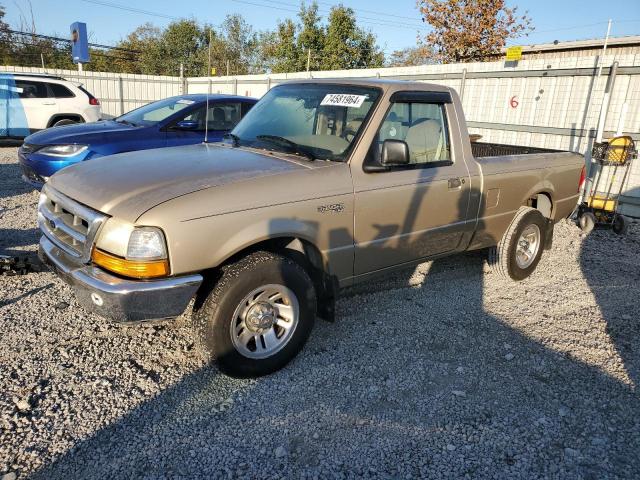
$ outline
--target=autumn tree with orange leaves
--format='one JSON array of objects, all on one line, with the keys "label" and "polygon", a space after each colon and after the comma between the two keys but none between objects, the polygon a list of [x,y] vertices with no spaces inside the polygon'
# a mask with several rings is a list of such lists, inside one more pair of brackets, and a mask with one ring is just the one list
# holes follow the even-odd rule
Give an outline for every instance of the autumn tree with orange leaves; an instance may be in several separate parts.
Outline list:
[{"label": "autumn tree with orange leaves", "polygon": [[530,16],[518,14],[517,7],[510,8],[506,6],[504,0],[417,0],[417,4],[425,23],[429,24],[433,29],[425,38],[425,43],[429,47],[434,60],[443,63],[482,61],[500,52],[507,40],[525,35],[533,31]]}]

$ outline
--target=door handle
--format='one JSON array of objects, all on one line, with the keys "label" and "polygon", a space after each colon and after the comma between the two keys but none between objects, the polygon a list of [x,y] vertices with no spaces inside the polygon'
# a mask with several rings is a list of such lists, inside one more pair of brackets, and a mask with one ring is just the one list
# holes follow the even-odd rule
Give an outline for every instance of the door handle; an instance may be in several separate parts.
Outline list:
[{"label": "door handle", "polygon": [[464,179],[460,178],[450,178],[448,181],[448,188],[451,189],[456,189],[460,188],[465,181]]},{"label": "door handle", "polygon": [[43,100],[42,105],[53,105],[57,104],[54,102],[48,101],[44,101]]}]

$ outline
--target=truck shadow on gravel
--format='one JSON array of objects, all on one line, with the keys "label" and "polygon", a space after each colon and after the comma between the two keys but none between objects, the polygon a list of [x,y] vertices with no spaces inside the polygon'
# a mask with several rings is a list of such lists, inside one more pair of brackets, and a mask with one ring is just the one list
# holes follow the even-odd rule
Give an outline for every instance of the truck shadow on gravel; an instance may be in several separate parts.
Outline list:
[{"label": "truck shadow on gravel", "polygon": [[93,434],[35,474],[33,478],[196,478],[221,476],[247,478],[319,476],[374,477],[513,477],[628,478],[640,475],[637,459],[640,438],[637,434],[640,399],[631,388],[596,367],[536,342],[486,309],[485,282],[492,282],[525,318],[529,314],[518,300],[527,294],[527,281],[515,285],[485,274],[482,255],[470,254],[423,263],[410,277],[398,273],[374,284],[366,293],[358,286],[337,302],[337,323],[319,322],[302,354],[281,372],[255,380],[237,380],[219,376],[213,367],[196,371]]},{"label": "truck shadow on gravel", "polygon": [[0,255],[22,255],[26,252],[19,247],[26,247],[37,246],[41,235],[40,230],[36,228],[18,229],[12,229],[0,228]]},{"label": "truck shadow on gravel", "polygon": [[[609,229],[597,229],[585,237],[580,252],[580,265],[585,278],[594,296],[606,324],[606,332],[615,346],[616,352],[622,360],[629,379],[633,382],[636,392],[640,392],[640,313],[638,305],[638,299],[640,283],[640,223],[630,224],[628,235],[618,236]],[[620,251],[628,252],[636,250],[633,256],[621,256]]]},{"label": "truck shadow on gravel", "polygon": [[422,284],[343,298],[338,305],[339,321],[335,324],[320,323],[302,355],[283,371],[251,382],[221,378],[212,367],[193,373],[87,439],[36,474],[34,478],[193,478],[223,475],[248,478],[313,476],[383,477],[412,475],[419,477],[477,477],[554,476],[576,478],[634,477],[640,473],[636,459],[640,443],[636,432],[640,400],[630,388],[599,370],[567,355],[544,347],[485,311],[482,291],[486,277],[480,257],[470,256],[433,262]]}]

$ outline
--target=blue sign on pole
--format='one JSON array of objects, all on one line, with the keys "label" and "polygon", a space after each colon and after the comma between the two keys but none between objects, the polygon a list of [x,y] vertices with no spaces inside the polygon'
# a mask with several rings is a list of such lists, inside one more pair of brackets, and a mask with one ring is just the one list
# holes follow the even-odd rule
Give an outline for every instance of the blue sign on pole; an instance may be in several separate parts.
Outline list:
[{"label": "blue sign on pole", "polygon": [[75,22],[70,26],[72,45],[72,59],[75,64],[82,63],[89,63],[89,50],[88,45],[86,23],[80,22]]}]

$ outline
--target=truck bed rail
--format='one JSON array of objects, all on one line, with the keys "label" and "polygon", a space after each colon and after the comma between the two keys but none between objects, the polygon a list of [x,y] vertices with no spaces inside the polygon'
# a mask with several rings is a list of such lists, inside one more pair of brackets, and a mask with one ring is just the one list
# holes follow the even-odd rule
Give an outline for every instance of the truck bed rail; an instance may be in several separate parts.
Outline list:
[{"label": "truck bed rail", "polygon": [[560,152],[560,150],[547,149],[543,148],[501,144],[478,142],[472,142],[471,144],[473,156],[477,158],[497,156],[518,155]]}]

